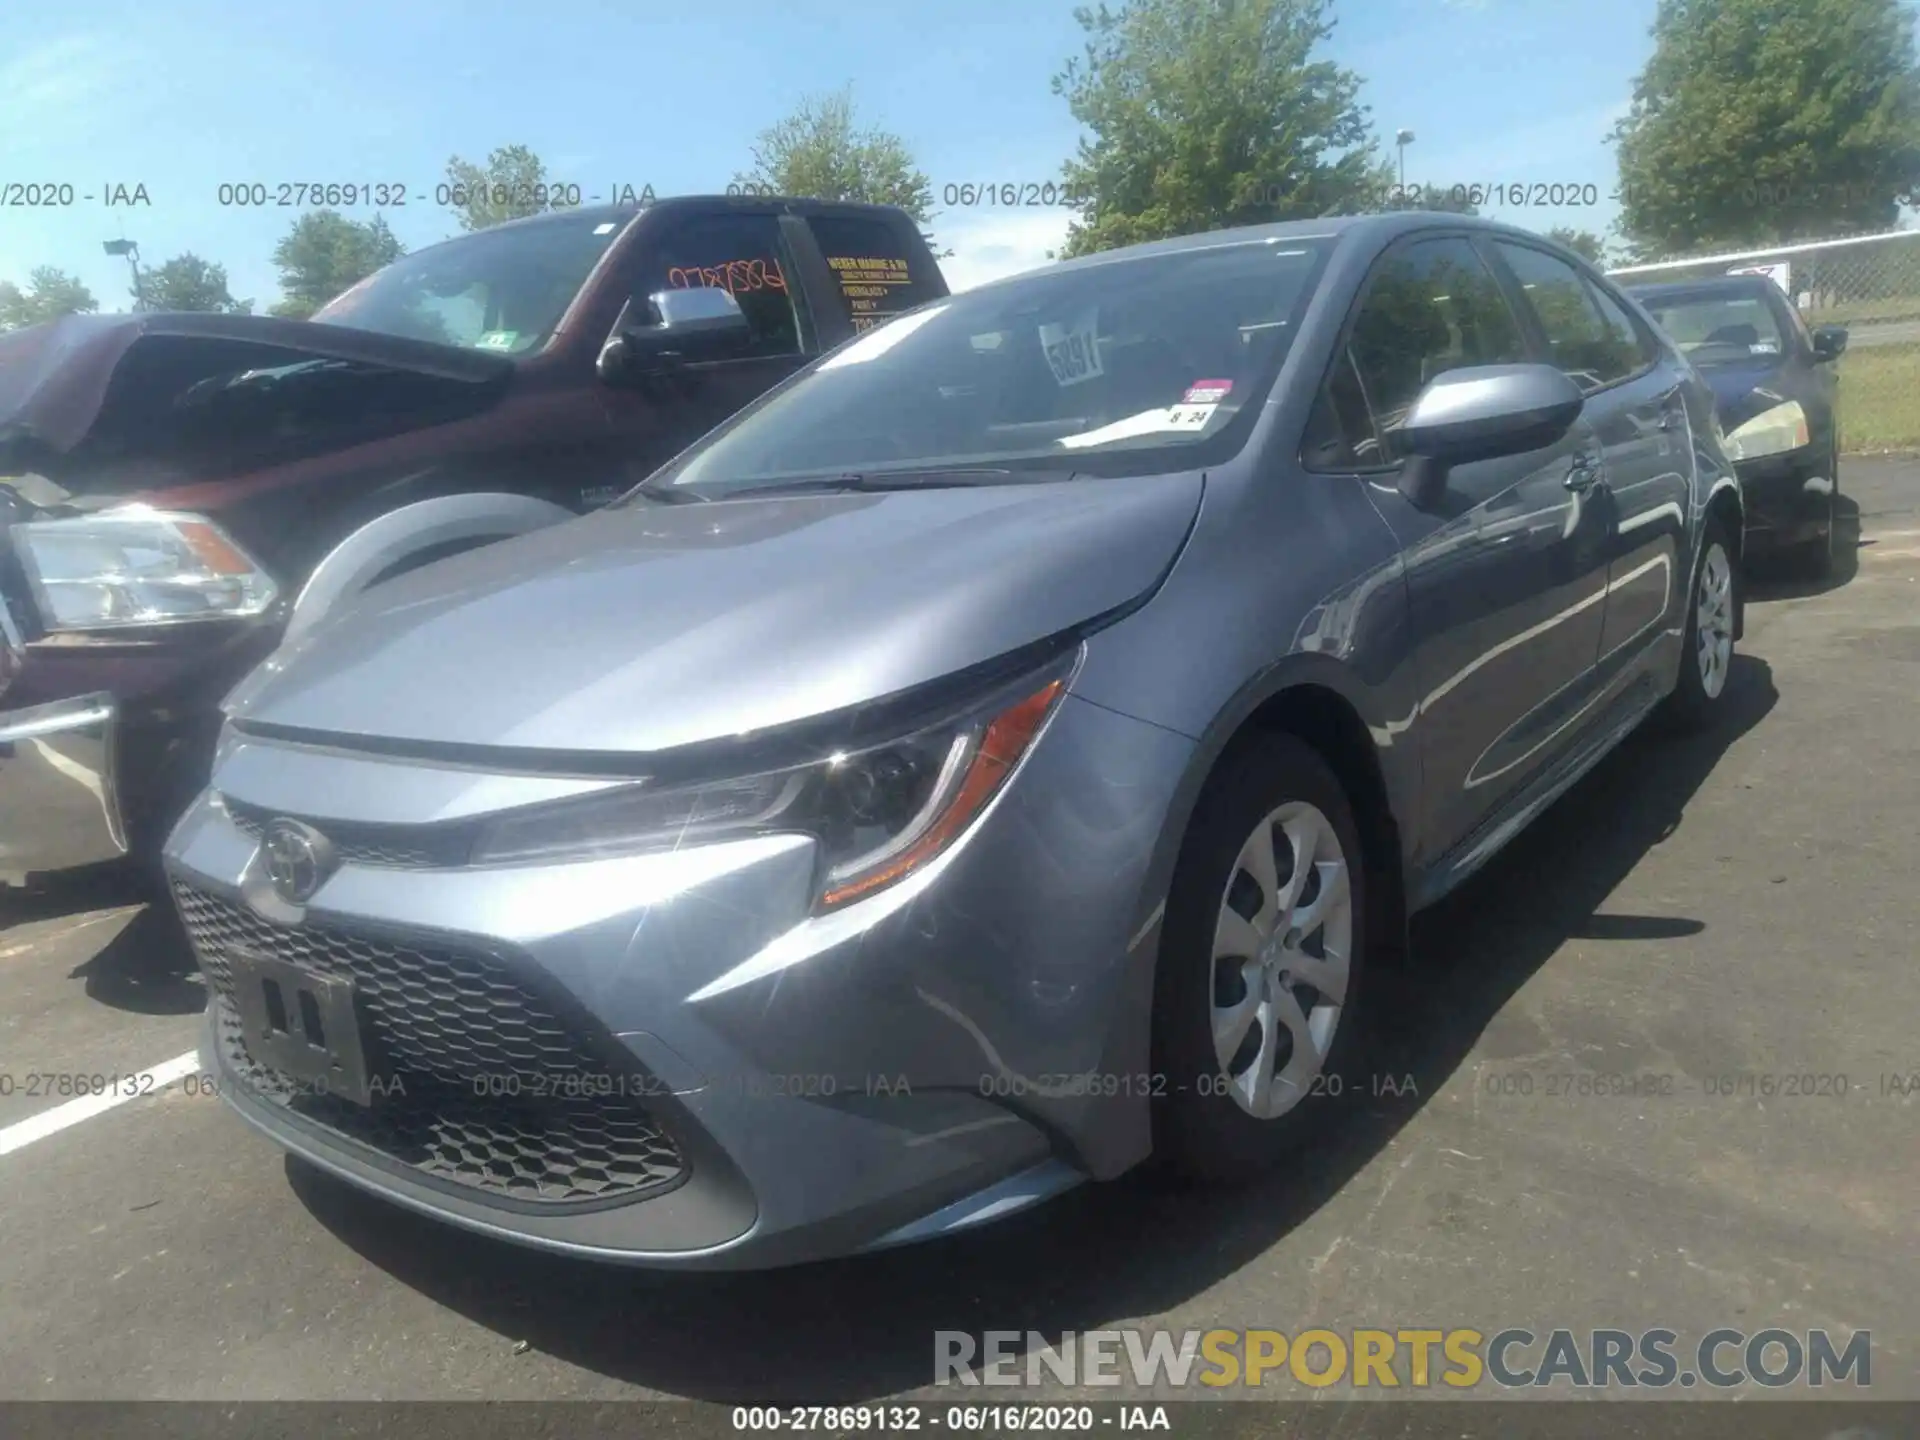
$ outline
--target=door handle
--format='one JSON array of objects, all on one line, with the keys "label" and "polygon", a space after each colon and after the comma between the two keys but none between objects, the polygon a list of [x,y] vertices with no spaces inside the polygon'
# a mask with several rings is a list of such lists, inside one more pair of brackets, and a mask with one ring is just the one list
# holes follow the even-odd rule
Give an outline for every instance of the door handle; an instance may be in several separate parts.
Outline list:
[{"label": "door handle", "polygon": [[1574,457],[1563,483],[1569,491],[1584,492],[1602,484],[1604,472],[1600,456],[1592,452],[1582,452]]},{"label": "door handle", "polygon": [[1684,401],[1680,387],[1676,386],[1659,396],[1659,403],[1661,410],[1658,429],[1669,432],[1679,429],[1684,413]]}]

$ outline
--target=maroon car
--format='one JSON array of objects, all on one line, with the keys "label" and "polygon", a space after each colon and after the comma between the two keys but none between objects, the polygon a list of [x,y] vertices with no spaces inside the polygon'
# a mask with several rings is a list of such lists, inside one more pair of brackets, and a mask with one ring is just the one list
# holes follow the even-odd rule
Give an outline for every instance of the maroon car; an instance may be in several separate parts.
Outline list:
[{"label": "maroon car", "polygon": [[[575,209],[504,224],[409,254],[347,291],[307,321],[206,313],[74,316],[0,337],[0,881],[152,852],[204,780],[225,692],[275,645],[304,580],[343,537],[397,506],[450,495],[503,491],[582,511],[624,492],[703,433],[819,354],[878,321],[948,292],[915,222],[894,208],[766,198],[687,197],[630,209]],[[397,571],[480,541],[471,535],[410,556]],[[732,301],[679,307],[673,292],[723,290]]]}]

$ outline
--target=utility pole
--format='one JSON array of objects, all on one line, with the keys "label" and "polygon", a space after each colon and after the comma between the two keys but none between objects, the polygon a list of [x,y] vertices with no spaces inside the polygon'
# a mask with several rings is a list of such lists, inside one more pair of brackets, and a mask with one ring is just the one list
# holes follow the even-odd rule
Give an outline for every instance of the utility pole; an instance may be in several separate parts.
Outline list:
[{"label": "utility pole", "polygon": [[124,255],[128,259],[132,277],[136,311],[143,311],[147,308],[143,283],[138,261],[138,247],[136,242],[123,238],[103,242],[103,250],[109,255]]}]

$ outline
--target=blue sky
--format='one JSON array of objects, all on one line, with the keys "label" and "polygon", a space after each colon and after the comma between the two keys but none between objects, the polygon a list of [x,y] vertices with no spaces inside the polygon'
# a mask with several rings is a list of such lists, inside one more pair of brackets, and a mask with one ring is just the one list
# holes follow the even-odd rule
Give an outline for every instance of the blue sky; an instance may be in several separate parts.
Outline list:
[{"label": "blue sky", "polygon": [[[887,9],[803,0],[663,4],[652,0],[330,0],[322,5],[253,0],[69,0],[10,8],[0,64],[0,182],[64,182],[98,198],[111,185],[145,185],[151,205],[128,209],[81,201],[69,209],[0,208],[0,278],[21,281],[39,263],[77,271],[108,310],[128,306],[126,262],[103,255],[100,241],[125,234],[150,265],[188,248],[227,267],[233,291],[263,308],[279,294],[270,252],[298,211],[221,208],[221,182],[400,182],[429,200],[386,213],[409,248],[453,234],[454,220],[430,201],[451,153],[481,159],[495,145],[524,142],[588,194],[621,183],[668,193],[719,190],[746,162],[753,137],[806,96],[851,82],[861,118],[899,133],[932,181],[937,207],[948,183],[1052,180],[1081,133],[1049,80],[1083,43],[1068,0],[908,0]],[[1627,105],[1633,77],[1649,52],[1654,0],[1337,0],[1330,55],[1362,74],[1375,128],[1388,143],[1399,126],[1417,132],[1406,153],[1408,183],[1594,184],[1598,207],[1485,210],[1541,229],[1564,222],[1602,231],[1613,219],[1614,158],[1602,138]],[[932,228],[956,253],[946,266],[958,286],[1032,266],[1064,235],[1066,211],[943,207]]]}]

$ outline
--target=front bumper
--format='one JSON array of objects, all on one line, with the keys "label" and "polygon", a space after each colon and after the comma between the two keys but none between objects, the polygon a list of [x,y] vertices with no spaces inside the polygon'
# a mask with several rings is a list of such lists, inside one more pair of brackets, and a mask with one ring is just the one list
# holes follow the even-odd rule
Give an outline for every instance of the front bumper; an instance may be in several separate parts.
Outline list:
[{"label": "front bumper", "polygon": [[111,694],[97,693],[0,713],[0,878],[19,883],[31,873],[69,869],[114,859],[127,853],[127,838],[115,785],[114,762],[118,707]]},{"label": "front bumper", "polygon": [[[435,866],[368,842],[368,829],[407,815],[445,820],[535,800],[526,780],[246,743],[224,754],[212,794],[195,804],[168,845],[169,870],[212,995],[203,1056],[234,1110],[278,1143],[353,1184],[456,1225],[548,1250],[649,1266],[756,1269],[926,1238],[1015,1211],[1091,1175],[1115,1174],[1146,1154],[1146,1010],[1154,939],[1136,915],[1160,823],[1191,742],[1069,698],[1012,781],[968,835],[918,875],[845,910],[812,917],[813,842],[772,835],[663,854],[508,867]],[[408,1084],[406,1099],[363,1106],[286,1089],[253,1064],[231,1002],[227,956],[255,952],[352,978],[369,1049]],[[336,838],[345,861],[300,914],[276,918],[259,856],[260,814],[298,815]],[[1095,778],[1118,772],[1137,782],[1123,789]]]},{"label": "front bumper", "polygon": [[1834,486],[1827,452],[1808,447],[1782,454],[1736,463],[1735,469],[1740,483],[1745,511],[1748,548],[1757,551],[1790,547],[1820,538],[1831,517]]}]

